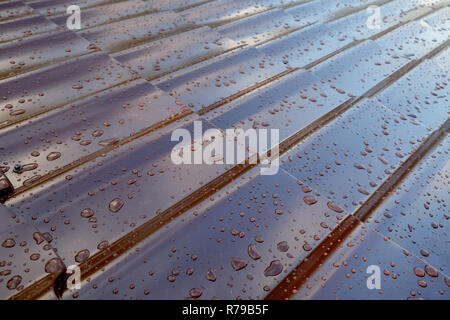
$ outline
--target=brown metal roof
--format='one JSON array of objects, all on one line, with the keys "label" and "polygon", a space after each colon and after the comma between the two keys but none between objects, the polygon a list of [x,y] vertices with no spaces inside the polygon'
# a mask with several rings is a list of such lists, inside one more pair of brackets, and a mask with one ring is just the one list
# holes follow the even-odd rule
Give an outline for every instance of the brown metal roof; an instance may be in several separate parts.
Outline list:
[{"label": "brown metal roof", "polygon": [[[0,196],[4,204],[0,210],[0,297],[4,299],[55,299],[54,283],[67,266],[80,265],[83,281],[81,291],[65,291],[63,299],[186,299],[310,299],[449,298],[449,138],[449,71],[450,1],[372,0],[257,0],[81,1],[81,30],[68,30],[66,9],[72,1],[4,1],[0,1],[0,152],[1,161]],[[260,164],[177,165],[171,161],[172,132],[180,127],[194,132],[194,122],[201,120],[205,129],[279,129],[280,169],[275,176],[260,176]],[[377,264],[383,272],[381,290],[368,290],[366,268]],[[382,19],[374,29],[366,24],[374,8],[378,5]]]}]

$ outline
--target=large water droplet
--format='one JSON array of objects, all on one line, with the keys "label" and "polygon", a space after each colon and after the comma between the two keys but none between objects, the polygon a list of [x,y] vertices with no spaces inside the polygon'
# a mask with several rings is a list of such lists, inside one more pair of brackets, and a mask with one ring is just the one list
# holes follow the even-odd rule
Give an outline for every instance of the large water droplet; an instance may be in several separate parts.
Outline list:
[{"label": "large water droplet", "polygon": [[89,258],[90,254],[90,251],[87,249],[85,249],[78,252],[75,257],[75,261],[78,263],[81,263],[85,261]]},{"label": "large water droplet", "polygon": [[317,199],[315,197],[311,196],[308,196],[304,197],[304,202],[308,205],[312,205],[316,203],[317,203]]},{"label": "large water droplet", "polygon": [[11,238],[7,238],[9,239],[4,240],[2,244],[2,247],[9,248],[11,248],[15,246],[16,242]]},{"label": "large water droplet", "polygon": [[257,253],[256,246],[254,245],[249,245],[248,248],[248,254],[253,260],[257,260],[261,258],[261,257],[258,252]]},{"label": "large water droplet", "polygon": [[243,259],[233,257],[231,260],[231,264],[234,270],[237,271],[238,271],[245,268],[247,265],[247,261]]},{"label": "large water droplet", "polygon": [[7,283],[7,288],[10,290],[14,290],[19,286],[22,281],[22,277],[18,275],[14,275]]},{"label": "large water droplet", "polygon": [[344,212],[343,209],[342,209],[336,204],[332,202],[328,202],[327,204],[328,208],[338,213],[342,213]]},{"label": "large water droplet", "polygon": [[89,218],[93,216],[94,215],[94,211],[93,210],[89,208],[86,208],[81,211],[80,215],[85,218]]},{"label": "large water droplet", "polygon": [[190,297],[194,298],[195,299],[199,298],[202,294],[202,290],[198,288],[194,288],[190,289],[189,293]]},{"label": "large water droplet", "polygon": [[63,271],[66,269],[64,264],[60,258],[53,258],[46,263],[45,267],[45,271],[48,273],[58,273]]},{"label": "large water droplet", "polygon": [[286,241],[282,241],[277,244],[277,249],[281,252],[287,252],[289,248],[289,246],[287,242]]},{"label": "large water droplet", "polygon": [[47,160],[49,161],[53,161],[61,157],[61,153],[59,152],[51,152],[51,153],[47,155]]},{"label": "large water droplet", "polygon": [[273,260],[269,265],[264,271],[264,275],[267,277],[268,276],[275,276],[279,275],[282,271],[283,270],[283,266],[279,260]]},{"label": "large water droplet", "polygon": [[206,273],[206,279],[210,281],[215,282],[216,280],[216,271],[213,269],[209,269]]},{"label": "large water droplet", "polygon": [[114,213],[118,212],[122,207],[123,207],[124,203],[120,198],[114,198],[109,204],[109,210]]}]

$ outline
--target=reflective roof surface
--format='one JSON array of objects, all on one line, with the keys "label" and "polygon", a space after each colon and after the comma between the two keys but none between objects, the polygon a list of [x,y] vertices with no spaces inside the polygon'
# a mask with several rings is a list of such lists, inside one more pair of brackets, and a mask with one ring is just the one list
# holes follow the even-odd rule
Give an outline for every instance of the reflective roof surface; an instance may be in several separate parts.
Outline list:
[{"label": "reflective roof surface", "polygon": [[[450,299],[450,186],[449,126],[450,100],[450,1],[446,0],[163,0],[78,0],[80,26],[73,29],[74,12],[66,11],[73,1],[0,0],[0,299]],[[207,163],[177,164],[172,156],[209,148],[217,141],[243,141],[237,136],[231,139],[224,133],[241,130],[277,133],[269,158],[280,166],[273,175],[261,175],[267,150],[253,144],[243,149],[248,161],[223,162],[232,151],[216,152]],[[81,289],[69,290],[58,284],[70,268],[81,268]],[[381,269],[381,287],[372,290],[367,285],[372,267]],[[193,143],[178,149],[177,131],[193,137]],[[211,136],[196,136],[198,122]],[[255,153],[261,161],[250,161]]]}]

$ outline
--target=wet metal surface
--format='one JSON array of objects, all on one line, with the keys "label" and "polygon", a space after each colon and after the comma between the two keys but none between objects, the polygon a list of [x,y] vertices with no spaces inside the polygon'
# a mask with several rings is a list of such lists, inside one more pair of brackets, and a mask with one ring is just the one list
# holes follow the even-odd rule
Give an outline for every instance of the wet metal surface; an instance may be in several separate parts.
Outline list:
[{"label": "wet metal surface", "polygon": [[38,15],[34,15],[16,19],[10,21],[0,22],[0,28],[2,31],[0,34],[0,43],[23,38],[42,33],[48,31],[57,29],[57,25],[43,17]]},{"label": "wet metal surface", "polygon": [[51,246],[52,239],[50,234],[42,234],[30,224],[19,224],[0,232],[0,298],[7,299],[11,296],[32,283],[36,280],[50,273],[58,273],[64,270],[65,267]]},{"label": "wet metal surface", "polygon": [[354,41],[344,35],[340,35],[331,29],[322,24],[315,24],[315,25],[299,30],[279,39],[270,42],[260,47],[260,50],[267,55],[272,63],[279,65],[284,64],[291,67],[304,67],[338,50]]},{"label": "wet metal surface", "polygon": [[409,59],[419,59],[432,50],[449,39],[449,35],[444,32],[434,30],[427,21],[434,21],[437,17],[443,19],[439,12],[426,17],[420,21],[414,21],[407,24],[376,40],[376,43],[387,50],[390,54],[405,57]]},{"label": "wet metal surface", "polygon": [[299,71],[285,77],[274,83],[230,104],[226,105],[207,114],[204,118],[224,130],[228,128],[252,129],[279,129],[279,136],[281,142],[295,133],[303,129],[341,104],[350,99],[348,96],[340,94],[326,84],[322,83],[310,73],[305,71]]},{"label": "wet metal surface", "polygon": [[300,23],[296,22],[292,16],[279,9],[275,9],[228,24],[222,26],[216,29],[222,34],[234,40],[240,44],[257,45],[273,38],[293,31],[302,26]]},{"label": "wet metal surface", "polygon": [[[8,175],[15,188],[31,183],[29,179],[37,179],[58,169],[63,168],[103,150],[118,144],[125,139],[138,134],[142,131],[175,116],[180,112],[181,108],[175,104],[175,100],[145,81],[134,81],[99,94],[94,97],[87,98],[66,106],[51,113],[47,113],[35,118],[33,122],[24,123],[0,135],[1,146],[0,155],[4,163],[8,163],[10,169]],[[24,166],[20,173],[13,173],[13,167],[18,164]]]},{"label": "wet metal surface", "polygon": [[[44,187],[32,197],[18,197],[14,202],[14,212],[23,219],[30,219],[43,232],[51,232],[59,254],[68,265],[80,262],[75,260],[77,253],[87,249],[92,256],[98,251],[105,249],[108,245],[145,222],[153,218],[203,185],[224,172],[226,165],[194,165],[178,166],[170,160],[171,150],[179,141],[170,142],[171,132],[155,137],[146,137],[119,148],[94,162],[88,163],[62,177],[52,180],[52,187]],[[185,126],[192,132],[194,126],[190,124]],[[208,129],[205,122],[203,128]],[[59,199],[56,201],[48,201],[51,199]],[[21,204],[21,198],[26,201]]]},{"label": "wet metal surface", "polygon": [[319,79],[324,80],[341,90],[343,90],[349,94],[359,96],[365,94],[369,89],[374,87],[383,80],[391,75],[400,68],[408,63],[407,59],[399,56],[389,55],[373,41],[368,40],[337,55],[314,67],[311,70]]},{"label": "wet metal surface", "polygon": [[34,10],[21,1],[11,1],[9,2],[0,3],[0,22],[32,14]]},{"label": "wet metal surface", "polygon": [[[284,71],[286,67],[269,63],[267,57],[254,48],[245,48],[207,61],[168,76],[167,79],[162,78],[158,83],[158,87],[172,95],[181,101],[185,105],[197,111],[234,94],[268,78],[272,77]],[[201,94],[204,90],[208,90],[208,95]]]},{"label": "wet metal surface", "polygon": [[[0,79],[11,77],[22,73],[60,61],[66,60],[92,52],[89,48],[90,43],[70,31],[62,31],[28,38],[18,43],[16,41],[0,45]],[[17,47],[21,50],[17,53]],[[46,43],[45,47],[42,43]]]},{"label": "wet metal surface", "polygon": [[[149,13],[155,10],[152,1],[132,0],[130,1],[117,2],[83,10],[81,10],[80,20],[82,29],[89,28],[99,25],[105,24],[124,19]],[[64,13],[65,14],[50,18],[51,21],[61,26],[65,26],[69,15]]]},{"label": "wet metal surface", "polygon": [[80,31],[79,34],[84,38],[94,43],[103,50],[107,52],[115,52],[161,37],[173,34],[179,30],[188,27],[189,23],[185,21],[182,17],[175,13],[170,11],[153,13],[105,25],[98,26],[90,29]]},{"label": "wet metal surface", "polygon": [[182,33],[146,44],[132,49],[121,51],[114,56],[118,61],[128,66],[145,78],[151,80],[175,71],[192,64],[197,63],[225,52],[237,47],[237,43],[225,37],[208,27],[203,27]]},{"label": "wet metal surface", "polygon": [[[376,99],[387,107],[401,114],[406,117],[411,121],[421,124],[430,129],[438,127],[449,117],[450,95],[450,89],[448,84],[450,83],[450,75],[442,70],[430,61],[425,61],[402,77],[382,92],[377,95]],[[430,80],[423,82],[415,81],[421,77],[425,77]]]},{"label": "wet metal surface", "polygon": [[281,158],[281,167],[306,184],[352,212],[397,168],[427,135],[427,131],[424,127],[414,124],[376,102],[371,100],[366,100],[345,113],[335,121],[324,127],[307,140]]},{"label": "wet metal surface", "polygon": [[450,236],[448,203],[450,192],[449,184],[450,164],[449,158],[450,146],[450,140],[447,136],[427,157],[425,157],[410,174],[373,213],[368,220],[368,226],[382,233],[416,256],[434,266],[440,272],[448,276],[450,272],[450,254],[448,249]]},{"label": "wet metal surface", "polygon": [[[431,271],[433,267],[428,265],[418,258],[389,240],[367,228],[359,227],[340,246],[317,271],[312,278],[305,283],[291,299],[363,299],[368,300],[391,299],[401,300],[408,299],[447,299],[449,294],[448,278],[442,273],[435,273]],[[373,272],[367,272],[368,266],[375,266],[380,268],[381,284],[381,289],[371,289],[367,288],[367,282],[373,283],[369,279]],[[428,269],[430,274],[423,271]]]},{"label": "wet metal surface", "polygon": [[[258,176],[258,172],[253,171],[243,177],[205,203],[187,212],[185,216],[177,220],[167,229],[162,230],[150,238],[133,253],[85,288],[80,293],[80,298],[134,299],[138,297],[149,299],[182,299],[190,296],[191,289],[196,288],[202,293],[199,299],[261,299],[294,266],[305,257],[313,246],[326,236],[332,227],[342,219],[343,213],[339,214],[327,208],[327,200],[317,195],[314,191],[305,193],[293,178],[284,173],[271,177]],[[318,202],[309,206],[304,200],[307,195]]]},{"label": "wet metal surface", "polygon": [[[0,126],[4,127],[38,114],[61,106],[88,95],[92,94],[133,79],[135,76],[105,54],[100,52],[69,60],[61,64],[47,67],[9,79],[0,81],[0,90],[4,95],[1,105],[0,114]],[[57,79],[60,74],[66,75],[63,79]]]},{"label": "wet metal surface", "polygon": [[[66,266],[79,265],[82,275],[82,290],[64,292],[65,299],[265,299],[359,299],[447,298],[449,294],[448,215],[449,39],[449,1],[319,0],[166,0],[80,0],[81,29],[68,30],[67,24],[69,0],[0,1],[0,202],[0,299],[54,299],[55,278]],[[215,149],[198,164],[176,164],[171,158],[212,146],[229,129],[242,129],[279,130],[280,159],[279,171],[273,176],[262,175],[264,163],[223,163],[227,152]],[[381,267],[381,289],[369,290],[366,286],[370,264]],[[183,128],[192,136],[181,147],[173,132]],[[210,136],[193,135],[199,119]],[[267,151],[253,148],[245,148],[246,156]],[[381,21],[371,20],[379,9]]]}]

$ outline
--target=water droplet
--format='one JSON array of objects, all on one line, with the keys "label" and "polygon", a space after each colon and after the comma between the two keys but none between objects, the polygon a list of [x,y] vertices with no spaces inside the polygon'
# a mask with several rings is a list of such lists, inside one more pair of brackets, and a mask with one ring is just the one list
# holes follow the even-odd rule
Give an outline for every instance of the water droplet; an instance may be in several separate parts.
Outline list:
[{"label": "water droplet", "polygon": [[40,258],[40,254],[39,253],[35,253],[30,255],[30,260],[35,261],[39,259]]},{"label": "water droplet", "polygon": [[342,209],[336,204],[332,202],[328,202],[327,204],[328,208],[338,213],[342,213],[345,211]]},{"label": "water droplet", "polygon": [[98,244],[97,249],[102,250],[106,249],[109,245],[109,242],[105,240],[103,241],[102,241]]},{"label": "water droplet", "polygon": [[10,290],[14,290],[19,286],[22,281],[22,277],[18,275],[14,275],[7,283],[7,288]]},{"label": "water droplet", "polygon": [[61,157],[61,153],[59,152],[51,152],[51,153],[47,155],[47,160],[49,161],[53,161]]},{"label": "water droplet", "polygon": [[124,203],[120,198],[114,198],[109,204],[109,210],[114,213],[118,212],[122,207],[123,207]]},{"label": "water droplet", "polygon": [[48,273],[58,273],[63,271],[66,269],[64,264],[60,258],[53,258],[46,263],[45,267],[45,271]]},{"label": "water droplet", "polygon": [[289,246],[287,242],[286,241],[282,241],[277,244],[277,249],[281,252],[287,252],[289,248]]},{"label": "water droplet", "polygon": [[33,238],[36,242],[37,245],[41,244],[45,239],[42,235],[42,234],[38,232],[34,232],[36,233],[33,233]]},{"label": "water droplet", "polygon": [[248,248],[248,254],[253,260],[257,260],[261,258],[261,257],[258,252],[257,253],[256,246],[254,245],[249,245]]},{"label": "water droplet", "polygon": [[85,261],[89,258],[90,254],[90,251],[87,249],[85,249],[78,252],[75,257],[75,261],[78,263],[81,263]]},{"label": "water droplet", "polygon": [[427,283],[423,280],[418,280],[417,283],[419,286],[424,288],[427,287]]},{"label": "water droplet", "polygon": [[95,130],[94,132],[93,130],[92,136],[97,137],[99,137],[103,135],[103,131],[101,130]]},{"label": "water droplet", "polygon": [[425,272],[431,277],[438,277],[438,271],[433,267],[429,265],[426,265],[425,268]]},{"label": "water droplet", "polygon": [[15,246],[16,242],[11,238],[7,238],[9,239],[4,240],[2,244],[2,247],[9,248],[11,248]]},{"label": "water droplet", "polygon": [[86,208],[81,211],[80,215],[85,218],[89,218],[93,216],[94,215],[94,211],[93,210],[89,208]]},{"label": "water droplet", "polygon": [[231,260],[231,264],[234,270],[237,271],[238,271],[245,268],[247,265],[247,261],[243,259],[233,257]]},{"label": "water droplet", "polygon": [[216,280],[216,271],[213,269],[209,269],[206,273],[206,279],[210,281],[215,282]]},{"label": "water droplet", "polygon": [[191,289],[190,289],[189,293],[190,297],[194,298],[195,299],[199,298],[202,294],[203,293],[201,289],[197,288],[193,288]]},{"label": "water droplet", "polygon": [[317,199],[315,197],[311,196],[308,196],[304,197],[304,202],[308,205],[315,205],[313,204],[317,203]]},{"label": "water droplet", "polygon": [[416,267],[413,269],[416,276],[420,277],[424,277],[425,275],[425,273],[423,269],[418,267]]},{"label": "water droplet", "polygon": [[283,270],[283,266],[279,260],[273,260],[269,265],[264,271],[264,274],[266,277],[271,276],[275,276],[279,275],[282,271]]}]

